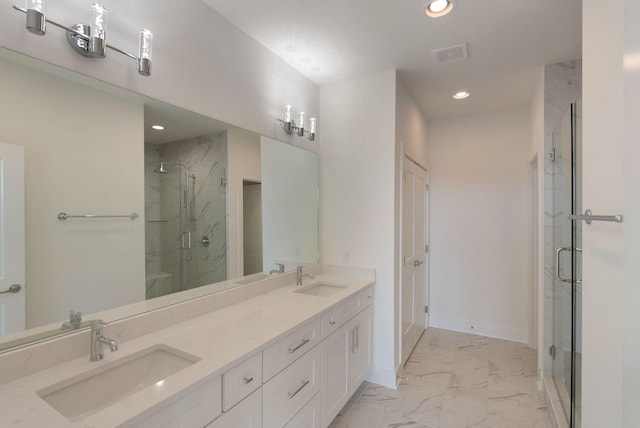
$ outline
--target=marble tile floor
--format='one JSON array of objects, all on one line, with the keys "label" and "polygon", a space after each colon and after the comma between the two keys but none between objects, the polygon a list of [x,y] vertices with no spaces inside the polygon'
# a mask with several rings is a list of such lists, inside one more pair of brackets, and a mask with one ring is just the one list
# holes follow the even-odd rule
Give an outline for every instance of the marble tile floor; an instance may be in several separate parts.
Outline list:
[{"label": "marble tile floor", "polygon": [[331,428],[551,428],[551,423],[544,399],[537,390],[536,379],[536,351],[520,343],[431,328],[425,332],[406,364],[401,382],[397,390],[366,383],[331,424]]}]

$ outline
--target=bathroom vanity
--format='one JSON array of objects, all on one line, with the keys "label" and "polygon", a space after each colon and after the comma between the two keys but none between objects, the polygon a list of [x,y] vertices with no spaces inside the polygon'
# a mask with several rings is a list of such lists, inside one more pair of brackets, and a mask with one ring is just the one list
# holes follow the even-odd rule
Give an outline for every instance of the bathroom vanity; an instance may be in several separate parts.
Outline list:
[{"label": "bathroom vanity", "polygon": [[[98,427],[326,427],[364,380],[372,365],[372,311],[374,270],[333,266],[315,266],[309,269],[315,278],[305,279],[302,286],[295,286],[295,273],[273,275],[263,280],[222,293],[203,297],[106,325],[103,334],[118,341],[118,351],[110,352],[106,348],[103,361],[89,362],[90,339],[86,331],[4,354],[0,358],[0,365],[22,360],[14,379],[0,385],[0,416],[3,426]],[[56,353],[65,343],[76,347],[79,339],[86,339],[84,355],[65,361]],[[199,315],[171,324],[171,320],[192,312]],[[201,313],[206,304],[215,309]],[[42,365],[48,357],[55,363]],[[153,325],[163,326],[151,332]]]}]

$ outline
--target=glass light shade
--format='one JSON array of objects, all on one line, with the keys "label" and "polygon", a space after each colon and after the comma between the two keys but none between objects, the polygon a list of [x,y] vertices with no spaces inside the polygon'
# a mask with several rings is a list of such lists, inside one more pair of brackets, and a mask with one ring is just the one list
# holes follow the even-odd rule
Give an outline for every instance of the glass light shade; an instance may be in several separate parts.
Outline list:
[{"label": "glass light shade", "polygon": [[46,31],[46,0],[26,0],[26,26],[27,30],[34,34],[42,36]]},{"label": "glass light shade", "polygon": [[27,0],[26,3],[26,9],[29,10],[34,10],[43,14],[46,14],[46,0]]},{"label": "glass light shade", "polygon": [[305,114],[304,112],[300,112],[299,115],[299,119],[298,128],[304,128],[304,122]]},{"label": "glass light shade", "polygon": [[292,109],[291,105],[286,105],[285,108],[286,108],[284,122],[289,123],[291,122]]},{"label": "glass light shade", "polygon": [[146,29],[144,29],[139,32],[140,39],[139,37],[139,53],[138,58],[144,58],[150,60],[152,59],[153,32]]},{"label": "glass light shade", "polygon": [[106,40],[107,22],[107,17],[108,13],[106,9],[98,3],[94,3],[91,7],[92,14],[91,25],[91,37],[100,38],[98,39]]},{"label": "glass light shade", "polygon": [[310,127],[309,132],[311,133],[315,133],[316,131],[316,118],[312,117],[311,119],[310,117]]}]

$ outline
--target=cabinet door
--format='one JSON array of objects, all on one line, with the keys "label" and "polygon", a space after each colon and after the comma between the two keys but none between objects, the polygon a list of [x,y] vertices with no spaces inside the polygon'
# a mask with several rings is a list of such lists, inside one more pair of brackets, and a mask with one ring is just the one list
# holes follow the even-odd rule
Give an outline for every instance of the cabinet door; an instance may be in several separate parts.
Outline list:
[{"label": "cabinet door", "polygon": [[372,366],[372,308],[369,307],[359,314],[349,325],[353,334],[352,344],[349,355],[349,388],[351,394],[362,384]]},{"label": "cabinet door", "polygon": [[285,426],[285,428],[321,428],[321,407],[320,405],[321,401],[320,394],[316,394],[316,396],[290,421]]},{"label": "cabinet door", "polygon": [[209,428],[262,428],[262,388],[260,388],[221,416],[205,427]]},{"label": "cabinet door", "polygon": [[322,426],[328,426],[351,396],[349,380],[349,354],[351,350],[351,323],[348,323],[323,340],[321,345],[322,351],[322,375],[321,392]]}]

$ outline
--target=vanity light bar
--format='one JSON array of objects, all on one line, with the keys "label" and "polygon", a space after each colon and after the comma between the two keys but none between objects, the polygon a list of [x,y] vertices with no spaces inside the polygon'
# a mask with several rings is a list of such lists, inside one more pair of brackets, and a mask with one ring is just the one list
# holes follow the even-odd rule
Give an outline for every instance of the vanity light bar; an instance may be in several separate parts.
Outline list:
[{"label": "vanity light bar", "polygon": [[108,11],[102,5],[95,3],[91,5],[92,17],[91,25],[77,24],[68,27],[46,17],[46,0],[27,0],[26,9],[13,4],[14,9],[26,14],[26,29],[35,35],[46,35],[46,23],[48,23],[66,31],[67,40],[75,51],[84,56],[92,58],[105,58],[107,47],[136,61],[139,74],[146,76],[151,76],[152,57],[151,53],[153,38],[152,32],[146,29],[139,32],[139,55],[136,56],[106,43]]},{"label": "vanity light bar", "polygon": [[282,127],[287,134],[295,134],[301,137],[307,136],[310,141],[314,141],[317,127],[317,119],[314,117],[309,118],[310,126],[309,130],[306,130],[304,125],[305,117],[305,112],[300,112],[298,116],[298,122],[296,123],[292,118],[292,105],[285,105],[285,116],[284,120],[279,118],[277,120],[282,123]]}]

